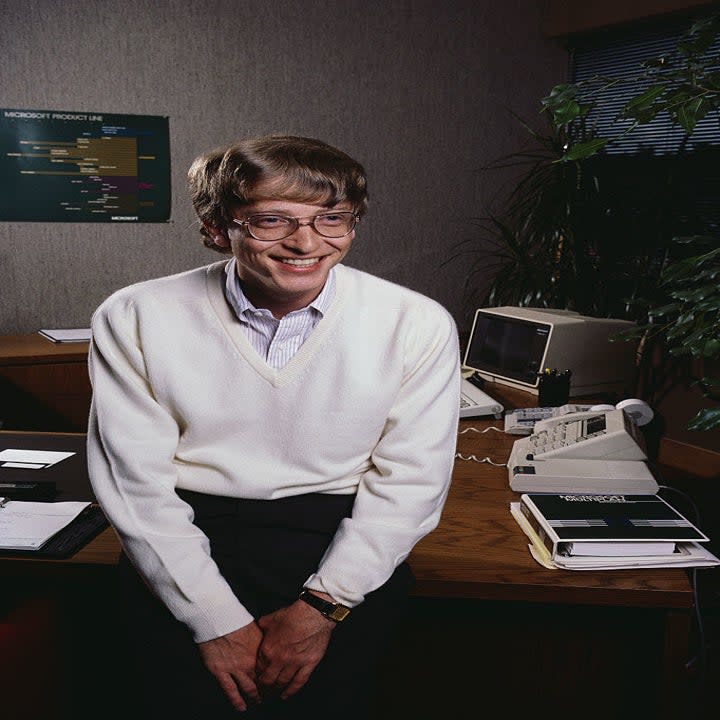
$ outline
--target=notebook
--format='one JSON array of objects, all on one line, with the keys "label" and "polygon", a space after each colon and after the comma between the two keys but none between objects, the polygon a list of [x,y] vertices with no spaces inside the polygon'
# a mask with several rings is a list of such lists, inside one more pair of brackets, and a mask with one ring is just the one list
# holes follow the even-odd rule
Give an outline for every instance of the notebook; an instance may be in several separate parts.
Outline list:
[{"label": "notebook", "polygon": [[[59,503],[64,506],[70,505],[75,507],[84,506],[78,514],[58,531],[52,534],[52,529],[43,532],[43,537],[36,541],[26,536],[19,542],[8,541],[0,544],[0,556],[24,556],[36,558],[45,558],[60,559],[72,556],[108,526],[108,521],[99,506],[88,503]],[[50,512],[59,505],[55,503],[20,503],[20,506],[43,507]],[[64,522],[75,510],[71,509],[59,523]],[[1,512],[13,505],[8,504]]]}]

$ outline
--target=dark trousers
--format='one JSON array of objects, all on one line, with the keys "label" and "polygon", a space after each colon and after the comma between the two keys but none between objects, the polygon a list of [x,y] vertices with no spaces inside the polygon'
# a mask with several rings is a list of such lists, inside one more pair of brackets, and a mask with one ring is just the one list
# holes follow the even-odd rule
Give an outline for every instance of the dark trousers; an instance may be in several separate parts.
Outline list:
[{"label": "dark trousers", "polygon": [[[213,559],[243,605],[257,618],[295,602],[304,581],[317,567],[341,520],[351,514],[354,497],[314,494],[269,501],[232,499],[182,491],[178,494],[195,509],[195,524],[209,537]],[[221,720],[239,717],[204,664],[188,630],[149,591],[125,557],[121,558],[120,583],[131,656],[130,664],[135,673],[126,689],[138,691],[130,704],[135,719],[169,717],[175,720]],[[401,565],[386,584],[372,593],[333,631],[328,651],[300,693],[285,701],[269,699],[239,716],[250,720],[274,718],[352,719],[367,720],[371,717],[376,666],[389,642],[414,579],[406,563]]]}]

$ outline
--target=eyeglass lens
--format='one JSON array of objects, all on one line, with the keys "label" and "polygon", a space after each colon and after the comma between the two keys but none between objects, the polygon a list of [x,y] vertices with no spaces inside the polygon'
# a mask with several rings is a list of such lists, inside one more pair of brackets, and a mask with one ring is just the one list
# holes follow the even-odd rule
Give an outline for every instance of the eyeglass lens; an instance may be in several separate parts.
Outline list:
[{"label": "eyeglass lens", "polygon": [[[278,240],[287,237],[295,232],[300,225],[299,218],[288,216],[266,214],[250,215],[246,222],[251,235],[257,239],[264,240]],[[356,215],[348,210],[339,212],[322,214],[313,217],[311,223],[315,231],[322,236],[334,238],[343,237],[351,232],[356,224]]]}]

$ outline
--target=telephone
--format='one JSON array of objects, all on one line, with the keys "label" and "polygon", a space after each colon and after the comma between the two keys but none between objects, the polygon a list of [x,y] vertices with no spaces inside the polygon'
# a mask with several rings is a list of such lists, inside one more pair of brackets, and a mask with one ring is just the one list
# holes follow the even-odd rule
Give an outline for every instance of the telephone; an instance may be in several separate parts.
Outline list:
[{"label": "telephone", "polygon": [[528,435],[532,433],[537,422],[543,420],[588,410],[599,411],[618,409],[623,409],[635,422],[639,426],[645,425],[652,420],[654,413],[647,403],[639,399],[629,398],[614,405],[608,404],[585,405],[575,404],[567,404],[560,406],[522,408],[509,411],[504,416],[504,431],[509,434]]},{"label": "telephone", "polygon": [[648,467],[643,461],[647,459],[645,443],[636,423],[623,409],[596,411],[588,410],[536,421],[532,435],[518,439],[513,445],[508,465],[511,489],[523,492],[602,492],[652,494],[658,491],[658,485]]}]

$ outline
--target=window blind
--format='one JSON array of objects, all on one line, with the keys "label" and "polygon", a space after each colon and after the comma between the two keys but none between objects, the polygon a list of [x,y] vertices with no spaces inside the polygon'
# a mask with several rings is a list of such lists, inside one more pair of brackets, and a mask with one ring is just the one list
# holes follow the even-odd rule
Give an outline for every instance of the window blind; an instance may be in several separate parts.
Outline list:
[{"label": "window blind", "polygon": [[[644,61],[663,57],[670,63],[678,61],[677,45],[694,21],[685,17],[670,24],[632,29],[578,41],[572,48],[574,82],[586,81],[598,75],[620,79],[624,81],[596,95],[597,104],[588,116],[588,121],[596,126],[598,135],[604,137],[621,135],[622,131],[631,127],[632,122],[617,119],[624,105],[652,85],[652,79],[630,80],[638,71]],[[672,122],[667,113],[661,113],[650,123],[638,126],[628,134],[611,143],[604,151],[608,154],[624,154],[642,152],[665,154],[677,152],[685,138],[684,130]],[[686,150],[708,145],[720,147],[720,116],[714,111],[699,122],[686,144]],[[720,41],[716,41],[707,53],[716,70],[720,70]]]},{"label": "window blind", "polygon": [[[632,131],[609,144],[597,159],[600,167],[609,168],[614,186],[624,186],[629,201],[634,194],[633,187],[658,187],[672,184],[670,205],[675,205],[672,216],[683,225],[678,234],[708,233],[720,236],[720,113],[713,111],[699,122],[690,136],[665,113],[660,113],[652,122],[635,127]],[[679,62],[678,44],[694,22],[700,18],[683,17],[667,22],[592,36],[579,40],[570,48],[572,55],[572,80],[577,83],[600,75],[624,80],[596,96],[596,103],[587,119],[590,127],[595,126],[597,136],[615,137],[631,126],[632,121],[618,120],[619,113],[628,101],[653,85],[652,79],[632,80],[644,61],[662,58],[673,64]],[[720,70],[720,39],[706,51],[713,70]]]}]

